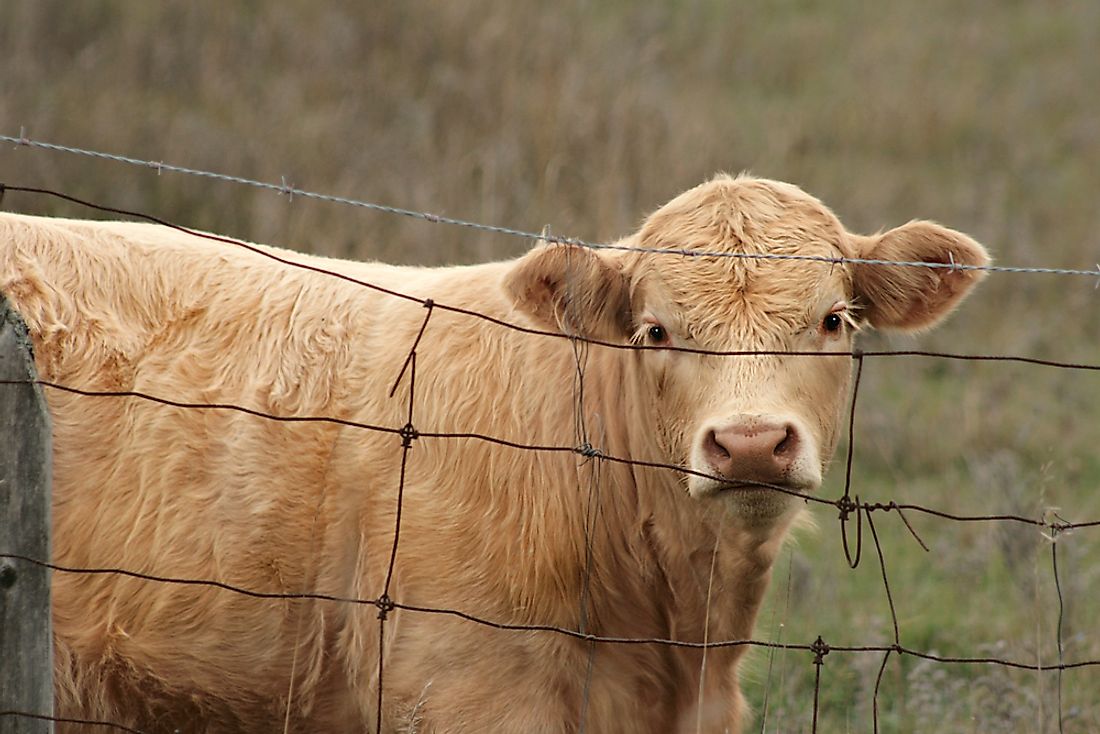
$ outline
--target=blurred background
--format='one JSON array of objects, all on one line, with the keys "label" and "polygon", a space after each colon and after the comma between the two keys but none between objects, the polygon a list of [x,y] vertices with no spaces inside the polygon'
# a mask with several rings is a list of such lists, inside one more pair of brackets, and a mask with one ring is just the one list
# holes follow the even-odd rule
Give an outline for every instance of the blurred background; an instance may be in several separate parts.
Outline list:
[{"label": "blurred background", "polygon": [[[830,205],[851,230],[869,232],[919,217],[935,219],[975,236],[1004,265],[1091,269],[1100,257],[1100,5],[1090,0],[889,3],[777,1],[772,3],[587,1],[329,2],[228,0],[163,3],[6,0],[0,30],[0,134],[95,149],[500,225],[605,241],[630,232],[647,212],[718,171],[747,172],[797,183]],[[916,503],[960,514],[1057,514],[1070,521],[1100,519],[1100,373],[1006,363],[967,363],[928,358],[867,359],[857,409],[853,492],[868,501]],[[0,146],[0,181],[14,185],[42,186],[190,226],[327,255],[433,265],[520,255],[531,242],[130,166],[6,144]],[[1004,523],[960,523],[909,515],[930,552],[922,551],[895,514],[875,514],[904,645],[941,655],[1056,663],[1060,604],[1052,570],[1052,543],[1034,527]],[[1097,731],[1100,726],[1100,667],[1070,669],[1059,676],[986,665],[941,664],[891,655],[879,696],[880,731]],[[1095,277],[995,273],[944,328],[920,338],[870,335],[865,348],[913,348],[1100,363],[1100,295]],[[830,644],[890,644],[894,630],[873,545],[855,572],[845,562],[834,511],[817,510],[817,530],[800,533],[780,559],[756,638],[807,644],[819,634]],[[1100,528],[1057,537],[1064,661],[1100,659]],[[809,731],[814,672],[808,653],[752,651],[744,685],[757,714],[749,731]],[[872,730],[872,697],[882,655],[834,652],[821,666],[821,732]],[[3,203],[7,210],[95,218],[94,211],[12,191]],[[843,485],[843,446],[825,494],[837,497]]]}]

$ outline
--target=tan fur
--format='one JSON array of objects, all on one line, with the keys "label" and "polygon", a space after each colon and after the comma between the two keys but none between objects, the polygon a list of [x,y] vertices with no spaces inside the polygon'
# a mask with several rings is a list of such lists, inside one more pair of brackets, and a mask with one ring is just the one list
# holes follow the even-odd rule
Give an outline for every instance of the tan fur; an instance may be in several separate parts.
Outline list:
[{"label": "tan fur", "polygon": [[[802,503],[767,490],[730,490],[670,471],[601,463],[568,454],[523,452],[471,439],[420,439],[410,449],[400,543],[391,595],[402,603],[459,610],[500,622],[565,626],[610,636],[721,640],[749,638],[779,544]],[[64,221],[0,214],[0,286],[30,325],[42,378],[93,390],[138,390],[181,401],[233,403],[285,415],[324,415],[398,427],[404,424],[409,381],[387,396],[426,313],[424,307],[326,276],[280,265],[241,249],[149,225]],[[311,592],[372,599],[381,593],[393,537],[401,451],[399,437],[327,424],[284,424],[224,411],[175,409],[136,399],[79,397],[48,389],[54,428],[54,561],[64,565],[120,567],[160,575],[215,579],[264,592]],[[116,576],[56,573],[53,587],[58,714],[116,721],[151,731],[278,731],[373,731],[379,646],[376,608],[326,602],[256,600],[218,589],[154,583]],[[644,339],[648,324],[660,322],[676,344],[709,349],[847,350],[853,334],[825,335],[820,320],[841,301],[892,327],[926,326],[948,312],[975,278],[802,262],[600,252],[544,245],[515,262],[433,270],[284,256],[338,270],[386,287],[531,326],[569,329],[623,343]],[[385,731],[577,731],[615,732],[721,731],[740,732],[744,710],[735,670],[744,647],[710,649],[701,681],[702,651],[654,645],[604,645],[590,646],[552,633],[498,631],[453,617],[396,611],[385,626]],[[583,422],[594,443],[611,455],[697,467],[697,437],[706,423],[732,415],[782,414],[804,428],[808,446],[790,484],[812,492],[832,454],[851,370],[849,358],[711,357],[660,350],[636,352],[591,346],[584,353]],[[481,432],[524,444],[575,444],[576,352],[567,340],[523,334],[436,308],[418,350],[414,423],[421,431]],[[657,210],[625,243],[653,247],[840,256],[874,251],[942,262],[946,240],[959,262],[985,262],[981,247],[933,224],[876,239],[851,236],[822,204],[787,184],[720,176]]]}]

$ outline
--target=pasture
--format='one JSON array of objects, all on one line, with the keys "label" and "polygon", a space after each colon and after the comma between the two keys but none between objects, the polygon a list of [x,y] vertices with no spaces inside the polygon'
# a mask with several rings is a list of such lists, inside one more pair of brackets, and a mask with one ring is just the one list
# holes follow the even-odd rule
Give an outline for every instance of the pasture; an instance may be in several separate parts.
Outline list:
[{"label": "pasture", "polygon": [[[1091,269],[1100,254],[1100,98],[1091,92],[1100,81],[1100,6],[1080,0],[1051,5],[930,2],[917,5],[785,2],[734,7],[712,0],[670,3],[426,3],[197,3],[174,5],[14,0],[0,29],[0,132],[258,179],[481,222],[605,241],[633,231],[644,213],[721,169],[790,181],[823,198],[851,228],[871,233],[919,217],[939,220],[982,241],[999,265]],[[865,360],[856,407],[851,490],[865,502],[908,503],[960,515],[1008,514],[1079,522],[1100,519],[1100,373],[1007,362],[970,362],[931,357],[884,357]],[[924,551],[895,512],[873,514],[903,645],[941,656],[1056,663],[1059,624],[1065,662],[1100,659],[1100,531],[1087,528],[1057,536],[1058,590],[1048,531],[1015,522],[957,522],[914,512],[905,515],[929,551]],[[4,143],[0,148],[0,182],[45,187],[202,229],[319,254],[413,264],[470,263],[521,254],[531,241],[318,202],[242,186]],[[1100,667],[1040,672],[978,663],[941,663],[895,654],[885,663],[878,696],[879,731],[1092,731],[1100,727]],[[1095,277],[994,272],[961,311],[934,333],[915,337],[869,335],[863,348],[1020,356],[1088,364],[1100,363],[1100,294]],[[877,552],[865,524],[861,565],[848,569],[834,509],[812,509],[817,529],[799,531],[779,557],[754,639],[810,644],[819,634],[829,645],[890,645],[895,635]],[[742,683],[756,716],[747,731],[809,731],[816,669],[806,651],[753,649]],[[869,731],[882,654],[832,651],[821,664],[819,732]],[[9,192],[2,205],[12,211],[81,217],[95,213],[57,200]],[[841,496],[847,443],[843,441],[820,496]]]}]

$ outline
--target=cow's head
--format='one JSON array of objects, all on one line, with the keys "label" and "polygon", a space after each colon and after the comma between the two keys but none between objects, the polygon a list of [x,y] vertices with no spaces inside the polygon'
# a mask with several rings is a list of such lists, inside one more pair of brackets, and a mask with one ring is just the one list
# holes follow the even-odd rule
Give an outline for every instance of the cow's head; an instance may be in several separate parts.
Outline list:
[{"label": "cow's head", "polygon": [[[857,331],[865,327],[910,331],[931,327],[952,311],[984,274],[974,270],[828,262],[835,257],[980,266],[989,262],[984,248],[965,235],[930,222],[916,221],[874,236],[850,234],[826,206],[792,185],[743,177],[720,176],[679,196],[647,218],[640,230],[621,244],[647,249],[715,252],[715,257],[542,245],[520,260],[505,283],[516,305],[544,327],[594,339],[650,346],[658,349],[619,353],[625,364],[621,399],[635,405],[629,414],[641,417],[653,455],[633,458],[677,464],[693,470],[684,479],[689,495],[700,500],[722,496],[744,520],[775,520],[797,504],[791,495],[761,486],[776,485],[802,492],[815,491],[836,446],[852,373],[852,360],[843,356],[794,356],[767,352],[850,352]],[[740,356],[707,356],[668,348],[765,353]],[[794,255],[805,259],[770,258],[775,255]]]}]

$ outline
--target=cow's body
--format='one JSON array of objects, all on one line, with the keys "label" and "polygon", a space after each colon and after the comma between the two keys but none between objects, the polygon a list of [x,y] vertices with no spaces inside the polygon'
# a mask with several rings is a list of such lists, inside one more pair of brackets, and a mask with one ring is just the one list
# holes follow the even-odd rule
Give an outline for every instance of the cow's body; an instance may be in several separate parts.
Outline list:
[{"label": "cow's body", "polygon": [[[404,605],[456,610],[501,623],[555,626],[610,636],[698,641],[749,638],[775,554],[799,504],[714,498],[673,471],[586,459],[573,453],[525,451],[474,438],[418,438],[408,452],[397,555],[389,595]],[[399,429],[406,423],[412,372],[389,394],[426,315],[425,306],[335,278],[284,265],[240,248],[149,225],[77,222],[4,215],[0,219],[0,288],[31,326],[41,378],[79,388],[140,392],[186,403],[228,403],[278,415],[325,416]],[[402,436],[330,423],[282,423],[228,410],[173,408],[136,398],[79,396],[47,388],[54,429],[54,561],[69,567],[113,567],[175,578],[211,579],[261,592],[314,593],[374,600],[383,590],[393,544],[402,457]],[[379,650],[378,608],[342,602],[255,599],[225,590],[104,575],[55,573],[53,583],[58,714],[107,719],[153,731],[360,731],[375,727]],[[595,644],[545,631],[503,631],[448,615],[395,610],[388,615],[383,646],[383,728],[388,731],[573,731],[667,732],[682,728],[737,729],[743,711],[735,670],[742,646],[703,651],[655,644]],[[633,387],[646,382],[652,359],[719,359],[598,347],[524,333],[435,307],[416,352],[412,423],[421,432],[489,435],[520,444],[572,447],[586,441],[612,456],[695,467],[695,457],[668,453],[675,440],[695,441],[686,417],[654,438],[653,418]],[[343,272],[386,288],[511,322],[549,328],[538,306],[523,302],[556,283],[531,277],[514,262],[434,270],[332,261],[281,252],[285,258]],[[835,426],[820,433],[793,420],[823,466],[835,445]],[[826,357],[832,378],[846,384],[847,360]],[[815,411],[835,420],[844,395]],[[662,365],[658,390],[681,368]],[[583,391],[577,390],[578,358],[584,367]],[[720,428],[706,434],[729,446]]]}]

